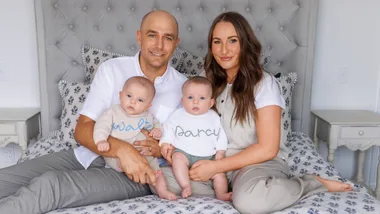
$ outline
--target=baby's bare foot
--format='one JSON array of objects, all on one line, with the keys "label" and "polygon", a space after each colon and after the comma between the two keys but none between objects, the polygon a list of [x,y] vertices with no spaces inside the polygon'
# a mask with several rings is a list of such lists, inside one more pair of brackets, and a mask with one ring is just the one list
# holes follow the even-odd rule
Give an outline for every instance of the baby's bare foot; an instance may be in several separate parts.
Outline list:
[{"label": "baby's bare foot", "polygon": [[225,201],[231,201],[232,196],[232,192],[228,192],[230,193],[225,193],[217,195],[217,199]]},{"label": "baby's bare foot", "polygon": [[154,173],[157,179],[162,173],[162,171],[160,170],[155,170]]},{"label": "baby's bare foot", "polygon": [[350,185],[339,181],[331,180],[324,179],[320,177],[314,175],[315,178],[320,182],[327,188],[329,192],[341,192],[352,191],[352,187]]},{"label": "baby's bare foot", "polygon": [[172,200],[177,200],[177,196],[173,193],[167,190],[166,190],[159,191],[157,190],[159,197],[163,199]]},{"label": "baby's bare foot", "polygon": [[182,187],[182,191],[181,194],[182,198],[186,198],[190,196],[192,193],[192,191],[191,186],[187,186],[183,188]]}]

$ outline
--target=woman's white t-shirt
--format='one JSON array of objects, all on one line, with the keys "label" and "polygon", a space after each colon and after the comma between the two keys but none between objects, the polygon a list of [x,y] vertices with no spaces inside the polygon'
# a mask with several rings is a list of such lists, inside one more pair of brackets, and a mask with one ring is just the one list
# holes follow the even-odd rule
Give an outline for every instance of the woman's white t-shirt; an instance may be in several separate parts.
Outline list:
[{"label": "woman's white t-shirt", "polygon": [[[228,139],[228,147],[226,156],[230,156],[243,150],[252,144],[257,143],[257,138],[255,122],[253,116],[249,121],[246,121],[242,124],[234,119],[233,111],[235,107],[231,95],[232,84],[227,84],[226,88],[216,100],[216,105],[221,117],[222,124]],[[285,107],[285,102],[281,94],[281,88],[279,82],[271,75],[265,72],[264,71],[263,79],[257,84],[255,91],[255,105],[257,109],[272,105],[276,105],[284,109]],[[288,156],[288,150],[282,141],[280,145],[280,150],[277,156],[282,159],[286,160]]]}]

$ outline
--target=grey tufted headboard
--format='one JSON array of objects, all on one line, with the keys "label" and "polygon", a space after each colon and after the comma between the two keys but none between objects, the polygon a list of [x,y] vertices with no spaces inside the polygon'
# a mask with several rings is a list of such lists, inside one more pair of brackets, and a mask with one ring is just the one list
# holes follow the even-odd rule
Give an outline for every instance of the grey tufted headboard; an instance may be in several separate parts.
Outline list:
[{"label": "grey tufted headboard", "polygon": [[207,49],[207,36],[210,24],[217,15],[225,11],[237,11],[247,18],[263,46],[263,55],[270,55],[271,59],[268,69],[271,73],[281,73],[285,74],[292,71],[298,73],[298,80],[293,97],[292,124],[292,130],[311,134],[311,119],[310,110],[316,21],[317,17],[318,0],[60,0],[35,0],[38,45],[43,137],[51,131],[59,128],[59,119],[61,112],[61,103],[57,84],[60,79],[65,79],[69,81],[84,81],[84,68],[81,58],[81,46],[85,44],[94,47],[128,55],[134,55],[138,49],[135,33],[143,16],[149,11],[156,9],[163,9],[172,13],[178,21],[181,40],[180,47],[198,56],[205,56]]}]

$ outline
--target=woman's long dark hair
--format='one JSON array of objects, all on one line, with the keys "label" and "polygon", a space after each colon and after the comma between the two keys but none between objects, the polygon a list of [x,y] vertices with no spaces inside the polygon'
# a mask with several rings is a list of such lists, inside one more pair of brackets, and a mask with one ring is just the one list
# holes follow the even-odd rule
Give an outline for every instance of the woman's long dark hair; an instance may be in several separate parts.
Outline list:
[{"label": "woman's long dark hair", "polygon": [[248,117],[257,116],[256,111],[254,91],[256,86],[263,76],[263,69],[259,63],[259,59],[261,51],[261,46],[248,22],[241,14],[234,12],[221,13],[218,17],[216,17],[211,26],[208,37],[208,52],[205,61],[205,67],[206,75],[213,85],[215,90],[215,97],[217,97],[225,90],[227,83],[227,76],[226,72],[216,61],[212,53],[212,46],[213,32],[217,23],[222,22],[228,22],[233,25],[239,39],[240,44],[239,69],[232,86],[232,98],[235,105],[234,114],[235,120],[242,123],[250,118]]}]

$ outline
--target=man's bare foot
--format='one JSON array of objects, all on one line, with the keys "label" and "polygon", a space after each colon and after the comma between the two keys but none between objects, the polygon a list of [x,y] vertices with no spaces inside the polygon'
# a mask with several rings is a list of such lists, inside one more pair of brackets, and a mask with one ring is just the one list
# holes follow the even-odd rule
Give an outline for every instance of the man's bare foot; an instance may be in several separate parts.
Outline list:
[{"label": "man's bare foot", "polygon": [[192,191],[191,186],[187,186],[187,187],[182,188],[182,190],[181,194],[182,198],[186,198],[190,196],[192,193]]},{"label": "man's bare foot", "polygon": [[172,200],[177,200],[177,196],[173,193],[167,190],[157,190],[158,196],[163,199]]},{"label": "man's bare foot", "polygon": [[232,196],[232,192],[228,192],[230,193],[225,193],[217,195],[217,199],[225,201],[231,201]]},{"label": "man's bare foot", "polygon": [[352,191],[352,187],[350,185],[339,181],[331,180],[324,179],[318,176],[314,175],[315,178],[320,182],[327,188],[329,192],[341,192]]}]

